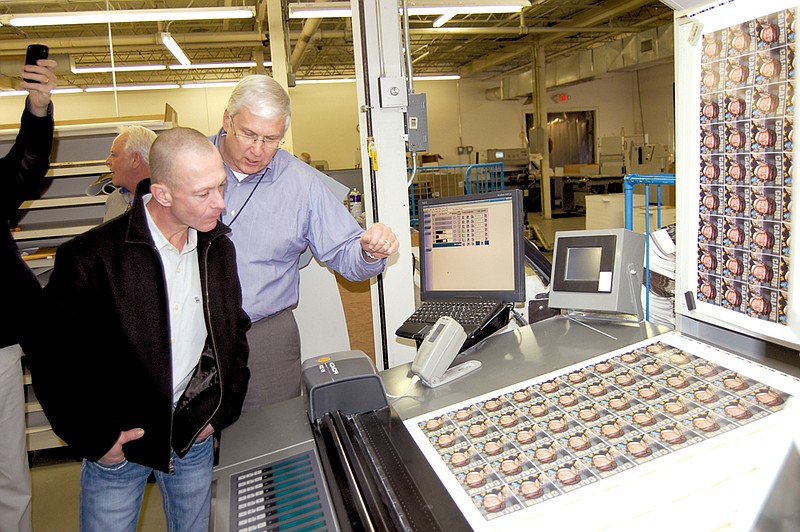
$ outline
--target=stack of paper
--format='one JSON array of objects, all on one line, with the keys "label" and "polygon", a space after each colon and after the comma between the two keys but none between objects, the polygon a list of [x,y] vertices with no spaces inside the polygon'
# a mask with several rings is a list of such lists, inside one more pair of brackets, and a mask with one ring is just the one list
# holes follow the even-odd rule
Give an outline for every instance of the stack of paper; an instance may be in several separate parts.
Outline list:
[{"label": "stack of paper", "polygon": [[675,223],[650,232],[648,250],[649,264],[649,279],[650,289],[642,291],[644,310],[647,314],[649,304],[649,321],[675,328],[675,309],[674,304],[675,282]]}]

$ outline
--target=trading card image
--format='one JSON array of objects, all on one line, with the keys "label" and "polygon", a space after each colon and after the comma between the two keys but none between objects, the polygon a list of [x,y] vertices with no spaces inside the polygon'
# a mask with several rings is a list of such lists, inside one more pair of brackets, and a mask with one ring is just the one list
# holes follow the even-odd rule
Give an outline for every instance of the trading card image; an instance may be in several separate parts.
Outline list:
[{"label": "trading card image", "polygon": [[747,273],[745,265],[748,261],[748,253],[739,248],[727,247],[722,249],[722,262],[721,275],[726,278],[732,278],[740,281],[746,278]]},{"label": "trading card image", "polygon": [[725,75],[724,88],[727,90],[753,85],[756,73],[756,59],[754,55],[740,56],[727,59],[725,66]]},{"label": "trading card image", "polygon": [[[793,178],[793,153],[790,149],[781,153],[783,168],[783,186],[791,187]],[[793,144],[793,137],[791,141]]]},{"label": "trading card image", "polygon": [[781,222],[770,220],[753,220],[750,227],[749,249],[754,252],[767,253],[777,255],[781,252],[781,246],[783,226]]},{"label": "trading card image", "polygon": [[668,389],[658,383],[653,381],[649,381],[641,384],[633,391],[631,393],[646,403],[650,401],[654,401],[672,392]]},{"label": "trading card image", "polygon": [[451,431],[456,428],[454,424],[447,416],[442,415],[433,417],[419,423],[418,424],[421,430],[426,434],[430,435],[444,431]]},{"label": "trading card image", "polygon": [[488,415],[501,409],[512,405],[504,396],[499,396],[482,401],[478,402],[475,406]]},{"label": "trading card image", "polygon": [[557,405],[563,410],[570,409],[575,406],[581,401],[586,401],[587,399],[574,389],[569,388],[565,388],[554,398]]},{"label": "trading card image", "polygon": [[567,374],[565,378],[569,385],[574,386],[578,386],[585,382],[586,382],[588,373],[585,369],[579,369],[571,371]]},{"label": "trading card image", "polygon": [[687,418],[704,409],[701,405],[686,398],[682,395],[677,393],[663,397],[660,401],[652,402],[652,407],[659,412],[668,416],[669,418],[677,420]]},{"label": "trading card image", "polygon": [[749,104],[752,100],[752,90],[749,88],[739,88],[737,89],[725,91],[724,96],[724,113],[723,117],[724,121],[736,121],[750,118],[750,109]]},{"label": "trading card image", "polygon": [[466,491],[471,495],[487,489],[501,487],[504,483],[489,465],[482,465],[464,469],[455,475],[456,479],[460,482]]},{"label": "trading card image", "polygon": [[787,84],[789,91],[787,107],[787,114],[793,114],[794,108],[793,110],[794,104],[793,94],[795,75],[795,62],[796,48],[794,44],[787,47],[787,60],[785,64],[788,80]]},{"label": "trading card image", "polygon": [[757,285],[769,288],[777,289],[779,287],[780,273],[784,266],[781,258],[776,256],[763,253],[751,253],[750,257],[747,280],[750,285]]},{"label": "trading card image", "polygon": [[783,66],[786,64],[787,52],[785,47],[781,47],[760,51],[755,55],[755,69],[753,82],[757,84],[762,84],[786,80],[786,68]]},{"label": "trading card image", "polygon": [[756,50],[755,25],[755,21],[748,21],[728,28],[728,41],[727,54],[729,58],[754,52]]},{"label": "trading card image", "polygon": [[731,186],[724,187],[724,196],[723,194],[724,207],[723,211],[725,216],[742,217],[748,209],[751,186]]},{"label": "trading card image", "polygon": [[703,124],[709,124],[716,123],[721,121],[721,110],[723,99],[723,93],[720,92],[716,93],[711,93],[703,95],[701,98],[700,123]]},{"label": "trading card image", "polygon": [[669,449],[648,434],[638,433],[632,437],[619,441],[614,444],[614,448],[633,462],[639,465],[650,461],[661,456],[669,454]]},{"label": "trading card image", "polygon": [[607,419],[592,428],[592,430],[599,434],[604,439],[611,443],[615,443],[622,440],[628,439],[639,433],[638,429],[621,417]]},{"label": "trading card image", "polygon": [[570,453],[557,442],[552,440],[541,442],[537,445],[525,450],[527,458],[541,468],[545,468],[553,464],[571,457]]},{"label": "trading card image", "polygon": [[703,155],[701,158],[700,184],[718,185],[722,184],[722,170],[724,167],[724,157],[721,155]]},{"label": "trading card image", "polygon": [[740,185],[748,183],[751,177],[751,170],[748,164],[746,163],[747,159],[746,155],[735,153],[737,154],[728,154],[723,158],[724,164],[724,183],[727,185]]},{"label": "trading card image", "polygon": [[556,437],[561,434],[577,428],[581,426],[573,417],[566,413],[559,411],[557,411],[548,416],[536,420],[540,428],[550,434],[551,436]]},{"label": "trading card image", "polygon": [[702,273],[720,275],[721,273],[721,249],[715,246],[711,246],[704,244],[698,244],[698,260],[697,258],[698,270]]},{"label": "trading card image", "polygon": [[632,369],[626,369],[628,368],[616,371],[609,377],[613,379],[613,383],[623,390],[626,391],[634,386],[644,379],[642,375]]},{"label": "trading card image", "polygon": [[631,410],[622,416],[623,419],[641,430],[647,430],[647,428],[658,423],[667,422],[671,420],[662,412],[651,406],[646,406]]},{"label": "trading card image", "polygon": [[518,448],[523,449],[536,444],[547,436],[537,425],[537,424],[528,420],[526,420],[519,423],[518,425],[511,429],[506,431],[506,434],[509,440],[513,441]]},{"label": "trading card image", "polygon": [[721,307],[738,312],[744,312],[745,308],[745,299],[744,295],[747,289],[746,283],[733,278],[723,278],[722,283],[722,290]]},{"label": "trading card image", "polygon": [[[721,135],[722,145],[722,150],[727,154],[735,154],[739,153],[743,154],[749,151],[749,142],[750,136],[748,128],[748,122],[744,121],[725,122],[723,131]],[[712,152],[716,149],[706,143],[712,142],[704,136],[702,141],[708,148],[708,152]],[[709,127],[708,129],[713,132],[713,128]]]},{"label": "trading card image", "polygon": [[[778,292],[776,289],[761,285],[748,285],[746,297],[746,314],[751,317],[760,319],[771,322],[778,322]],[[756,263],[755,267],[760,267]]]},{"label": "trading card image", "polygon": [[626,411],[632,407],[638,406],[642,403],[626,392],[619,392],[621,393],[608,394],[607,396],[600,398],[598,402],[604,407],[613,412],[619,414]]},{"label": "trading card image", "polygon": [[503,431],[496,427],[488,420],[473,420],[474,422],[460,427],[461,431],[473,445],[477,445],[479,442],[497,440],[503,436]]},{"label": "trading card image", "polygon": [[724,416],[721,416],[712,410],[708,410],[699,412],[690,417],[681,420],[680,422],[707,438],[733,430],[738,427],[738,424]]},{"label": "trading card image", "polygon": [[730,216],[723,218],[723,222],[722,245],[729,247],[738,246],[743,247],[747,247],[748,243],[747,241],[748,233],[745,227],[745,221],[740,218]]},{"label": "trading card image", "polygon": [[472,500],[476,507],[478,507],[483,515],[488,520],[495,519],[514,512],[521,510],[524,506],[508,486],[504,486],[487,490],[473,495]]},{"label": "trading card image", "polygon": [[522,477],[510,483],[509,487],[526,506],[531,506],[551,499],[561,494],[561,492],[549,478],[543,473],[537,473]]},{"label": "trading card image", "polygon": [[513,444],[505,434],[497,435],[497,432],[494,437],[484,439],[477,441],[472,444],[476,451],[488,462],[494,457],[515,448]]},{"label": "trading card image", "polygon": [[722,229],[722,217],[714,215],[704,215],[699,217],[698,230],[698,243],[717,244],[721,241]]},{"label": "trading card image", "polygon": [[634,463],[621,453],[615,447],[602,447],[582,456],[581,460],[587,468],[600,478],[605,478],[615,474],[635,467]]},{"label": "trading card image", "polygon": [[698,278],[698,287],[696,296],[699,301],[718,305],[720,301],[720,278],[716,276],[699,273]]},{"label": "trading card image", "polygon": [[[663,372],[665,368],[665,364],[659,359],[655,357],[645,357],[637,365],[632,366],[632,370],[651,378],[655,378]],[[643,382],[640,378],[637,383],[637,387]]]},{"label": "trading card image", "polygon": [[589,378],[596,377],[603,378],[607,375],[620,368],[619,363],[611,359],[607,359],[595,363],[587,368],[587,371],[593,375],[589,375]]},{"label": "trading card image", "polygon": [[673,451],[681,449],[704,440],[704,437],[693,430],[691,424],[687,425],[679,421],[675,421],[667,424],[657,426],[649,432],[649,436],[652,440],[657,441],[669,451]]},{"label": "trading card image", "polygon": [[662,386],[674,392],[680,393],[682,389],[686,388],[693,384],[700,382],[699,379],[688,373],[680,369],[673,369],[661,375],[656,381]]},{"label": "trading card image", "polygon": [[605,445],[605,442],[598,437],[593,431],[585,428],[580,428],[578,430],[559,436],[558,441],[563,447],[569,449],[574,456],[579,457],[588,452],[590,452],[600,446]]},{"label": "trading card image", "polygon": [[490,465],[501,479],[507,483],[516,478],[534,473],[538,471],[536,467],[526,456],[524,452],[514,450],[498,457],[490,462]]},{"label": "trading card image", "polygon": [[[652,344],[647,347],[650,354],[660,360],[672,366],[680,368],[688,364],[699,357],[690,353],[687,353],[678,348],[664,344],[659,342],[660,345],[656,344]],[[653,350],[658,346],[660,350]]]},{"label": "trading card image", "polygon": [[516,404],[519,409],[524,409],[527,404],[533,399],[541,396],[535,392],[532,392],[531,387],[526,387],[521,389],[513,391],[512,393],[508,394],[508,396],[514,404]]},{"label": "trading card image", "polygon": [[724,416],[732,420],[739,425],[743,425],[769,415],[767,411],[744,399],[736,398],[725,402],[721,403],[714,407],[714,412],[721,416]]},{"label": "trading card image", "polygon": [[557,395],[562,386],[566,386],[559,378],[555,378],[543,382],[533,386],[534,389],[541,393],[544,397],[551,398],[555,395]]},{"label": "trading card image", "polygon": [[701,127],[701,140],[700,151],[701,155],[719,155],[725,151],[722,143],[725,133],[724,128],[722,124],[707,124],[702,126]]},{"label": "trading card image", "polygon": [[753,119],[772,118],[785,115],[786,99],[786,88],[784,83],[771,83],[767,84],[753,86],[752,101],[750,105]]},{"label": "trading card image", "polygon": [[470,445],[462,446],[456,448],[452,448],[441,454],[442,459],[456,474],[465,468],[484,467],[486,463],[482,456]]},{"label": "trading card image", "polygon": [[779,139],[782,139],[783,133],[782,129],[784,122],[783,117],[777,118],[755,120],[752,121],[750,127],[750,151],[755,154],[764,153],[774,153],[780,151]]},{"label": "trading card image", "polygon": [[605,395],[610,392],[618,391],[616,387],[609,385],[603,377],[592,375],[589,379],[576,388],[578,391],[583,394],[596,399]]},{"label": "trading card image", "polygon": [[777,12],[766,16],[758,17],[755,21],[756,50],[768,50],[786,44],[786,31],[785,26],[786,20],[783,12]]},{"label": "trading card image", "polygon": [[683,368],[684,371],[697,377],[704,380],[708,380],[712,379],[722,371],[724,371],[725,368],[702,358],[698,358],[694,360],[687,366]]},{"label": "trading card image", "polygon": [[721,91],[723,89],[725,72],[725,60],[718,60],[701,65],[701,94],[713,93]]},{"label": "trading card image", "polygon": [[469,405],[454,411],[448,412],[448,417],[453,420],[457,423],[462,424],[468,422],[475,415],[484,417],[481,411],[473,407],[473,405]]},{"label": "trading card image", "polygon": [[720,403],[731,400],[732,396],[717,386],[710,384],[704,383],[693,387],[686,393],[686,396],[691,398],[691,400],[708,408]]},{"label": "trading card image", "polygon": [[585,427],[592,427],[602,422],[603,420],[613,418],[614,414],[598,403],[589,403],[587,402],[578,409],[575,410],[573,414]]},{"label": "trading card image", "polygon": [[527,411],[523,411],[525,414],[534,419],[538,419],[545,418],[553,413],[559,411],[555,404],[548,399],[538,399],[530,401]]},{"label": "trading card image", "polygon": [[703,35],[701,63],[708,63],[712,61],[719,60],[727,55],[727,43],[722,30],[709,33]]},{"label": "trading card image", "polygon": [[750,180],[751,184],[756,186],[760,185],[781,187],[783,184],[783,179],[782,162],[779,153],[769,153],[753,152],[750,158],[750,165],[747,171],[746,177]]},{"label": "trading card image", "polygon": [[579,460],[575,459],[552,467],[546,470],[545,473],[562,491],[566,493],[587,485],[594,483],[598,480],[597,476]]},{"label": "trading card image", "polygon": [[470,443],[461,431],[454,428],[453,430],[441,431],[437,433],[429,435],[428,439],[433,446],[440,454],[448,452],[452,448],[470,445]]},{"label": "trading card image", "polygon": [[789,394],[775,388],[762,385],[752,386],[744,396],[745,399],[763,408],[766,408],[773,412],[775,412],[783,409],[786,401],[789,397]]},{"label": "trading card image", "polygon": [[502,413],[493,415],[489,419],[497,429],[505,432],[515,427],[519,422],[521,418],[519,411],[515,410],[509,410]]},{"label": "trading card image", "polygon": [[746,376],[728,369],[721,372],[713,379],[712,384],[738,396],[744,396],[752,389],[760,384],[759,382]]}]

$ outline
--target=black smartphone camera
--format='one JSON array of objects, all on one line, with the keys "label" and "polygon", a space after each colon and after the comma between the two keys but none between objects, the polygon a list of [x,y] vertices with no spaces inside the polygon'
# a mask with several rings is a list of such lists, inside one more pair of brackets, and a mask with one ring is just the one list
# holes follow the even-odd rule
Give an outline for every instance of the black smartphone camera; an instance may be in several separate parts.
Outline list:
[{"label": "black smartphone camera", "polygon": [[[27,48],[25,64],[32,65],[36,65],[38,60],[48,58],[49,52],[48,46],[40,44],[30,44]],[[26,82],[35,83],[39,83],[36,81],[31,79],[23,78]]]}]

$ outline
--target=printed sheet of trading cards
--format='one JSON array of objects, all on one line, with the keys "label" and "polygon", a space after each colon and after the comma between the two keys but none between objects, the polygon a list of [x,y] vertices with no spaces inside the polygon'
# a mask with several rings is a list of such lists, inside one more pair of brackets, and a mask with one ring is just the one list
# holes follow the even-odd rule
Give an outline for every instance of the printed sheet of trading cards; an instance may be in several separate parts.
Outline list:
[{"label": "printed sheet of trading cards", "polygon": [[730,433],[755,424],[783,410],[790,397],[800,392],[800,380],[753,362],[671,332],[557,371],[405,421],[405,425],[474,529],[494,528],[512,515],[537,509],[541,515],[547,506],[647,464],[669,469],[669,457],[710,440],[736,437]]},{"label": "printed sheet of trading cards", "polygon": [[793,136],[795,76],[795,9],[786,9],[704,35],[702,46],[700,99],[701,159],[699,206],[697,298],[701,301],[761,320],[786,325],[787,318],[793,160]]}]

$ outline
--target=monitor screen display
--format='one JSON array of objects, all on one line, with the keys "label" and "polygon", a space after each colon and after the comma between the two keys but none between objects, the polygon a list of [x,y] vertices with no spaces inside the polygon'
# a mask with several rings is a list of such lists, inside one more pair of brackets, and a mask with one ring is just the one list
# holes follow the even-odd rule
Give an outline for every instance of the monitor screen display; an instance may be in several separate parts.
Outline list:
[{"label": "monitor screen display", "polygon": [[482,297],[513,302],[525,300],[522,192],[517,189],[450,197],[422,199],[420,203],[420,249],[421,299],[464,297]]},{"label": "monitor screen display", "polygon": [[[644,235],[621,229],[565,231],[556,233],[552,266],[549,305],[554,308],[633,314],[637,312],[636,299],[640,287],[644,253]],[[633,271],[639,280],[630,279]]]}]

